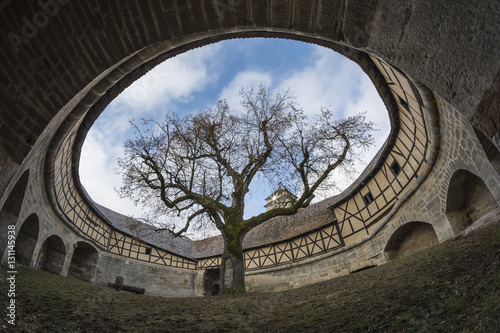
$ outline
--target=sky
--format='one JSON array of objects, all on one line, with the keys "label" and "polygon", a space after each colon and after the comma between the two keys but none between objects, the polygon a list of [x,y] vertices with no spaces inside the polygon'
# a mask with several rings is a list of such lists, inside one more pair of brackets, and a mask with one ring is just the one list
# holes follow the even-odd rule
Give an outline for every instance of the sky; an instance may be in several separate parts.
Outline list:
[{"label": "sky", "polygon": [[[88,133],[80,157],[80,179],[83,186],[94,201],[113,210],[126,215],[141,217],[145,211],[143,207],[136,207],[129,199],[121,199],[116,191],[121,185],[121,177],[116,171],[117,159],[123,156],[125,139],[133,137],[130,120],[138,121],[143,118],[163,119],[165,113],[176,113],[180,116],[213,106],[217,100],[226,98],[231,107],[238,107],[237,91],[242,87],[251,87],[263,84],[275,91],[289,89],[295,94],[297,103],[309,114],[317,113],[322,106],[331,108],[340,118],[367,111],[367,119],[376,123],[378,130],[374,133],[375,145],[365,154],[360,162],[359,171],[372,159],[389,134],[390,124],[387,111],[374,86],[358,65],[330,49],[302,42],[278,39],[250,38],[227,40],[192,50],[165,61],[132,84],[107,106]],[[246,218],[264,211],[265,199],[270,194],[269,190],[257,185],[251,188],[246,204]],[[351,181],[344,181],[342,187],[347,187]]]}]

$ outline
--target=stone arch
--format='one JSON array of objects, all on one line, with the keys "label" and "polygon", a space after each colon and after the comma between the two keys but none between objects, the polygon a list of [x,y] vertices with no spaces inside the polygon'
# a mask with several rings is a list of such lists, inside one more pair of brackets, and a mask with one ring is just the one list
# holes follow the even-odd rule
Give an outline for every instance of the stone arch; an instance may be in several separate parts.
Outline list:
[{"label": "stone arch", "polygon": [[220,285],[220,269],[208,269],[205,273],[204,290],[205,288],[204,295],[207,296],[214,296],[218,294],[219,293]]},{"label": "stone arch", "polygon": [[8,230],[8,226],[16,224],[18,217],[19,217],[26,190],[29,177],[29,170],[26,170],[21,176],[16,183],[5,202],[0,212],[0,257],[4,252],[7,244]]},{"label": "stone arch", "polygon": [[493,142],[482,132],[476,128],[474,126],[474,131],[485,152],[488,159],[498,173],[500,174],[500,152]]},{"label": "stone arch", "polygon": [[[484,45],[497,45],[497,34],[484,34],[482,29],[464,29],[456,28],[476,24],[479,17],[483,26],[496,26],[497,16],[488,6],[467,2],[440,1],[433,6],[412,6],[412,1],[402,1],[396,6],[390,2],[338,1],[328,6],[319,1],[298,0],[290,1],[182,1],[165,3],[161,1],[153,0],[145,2],[136,2],[122,6],[97,3],[82,3],[77,6],[65,1],[51,2],[51,6],[41,6],[36,0],[27,4],[9,0],[2,7],[2,17],[12,36],[18,36],[5,42],[5,51],[2,55],[3,70],[9,79],[3,87],[2,104],[12,109],[12,116],[7,112],[2,116],[3,126],[0,132],[0,146],[5,146],[9,158],[20,164],[37,138],[53,117],[75,96],[81,96],[86,87],[105,71],[112,71],[115,64],[127,61],[131,55],[151,45],[155,47],[162,43],[177,45],[183,41],[187,44],[200,35],[216,36],[221,30],[240,31],[291,31],[301,35],[308,34],[368,50],[400,68],[420,82],[427,82],[429,87],[460,110],[474,110],[480,102],[482,113],[477,115],[475,122],[490,130],[483,130],[491,139],[496,132],[498,117],[495,106],[498,94],[494,79],[497,75],[498,57],[496,52],[484,52]],[[27,39],[23,37],[23,18],[31,26],[34,13],[47,15],[49,19]],[[67,44],[76,37],[86,43]],[[406,18],[400,13],[411,13],[411,20]],[[99,95],[103,90],[99,87],[92,95]],[[38,66],[42,58],[47,66]],[[438,10],[441,15],[431,15]],[[403,29],[412,33],[402,34]],[[440,34],[429,33],[438,30]]]},{"label": "stone arch", "polygon": [[384,250],[384,254],[388,260],[393,260],[400,257],[403,257],[438,244],[438,239],[435,230],[431,224],[424,222],[409,222],[398,228],[391,236]]},{"label": "stone arch", "polygon": [[25,221],[19,230],[16,240],[16,261],[23,265],[29,266],[31,262],[34,251],[36,245],[38,240],[39,230],[39,220],[37,214],[31,214]]},{"label": "stone arch", "polygon": [[71,261],[68,273],[68,277],[69,276],[88,282],[93,281],[97,270],[98,252],[93,246],[86,242],[77,242]]},{"label": "stone arch", "polygon": [[43,244],[40,252],[38,264],[38,268],[46,271],[54,273],[61,274],[62,269],[65,261],[66,255],[66,248],[63,241],[60,237],[56,235],[52,235],[45,240]]},{"label": "stone arch", "polygon": [[446,208],[446,214],[450,222],[456,233],[463,231],[482,216],[489,212],[497,206],[496,201],[485,183],[481,178],[466,170],[460,169],[455,172],[452,177],[448,189]]}]

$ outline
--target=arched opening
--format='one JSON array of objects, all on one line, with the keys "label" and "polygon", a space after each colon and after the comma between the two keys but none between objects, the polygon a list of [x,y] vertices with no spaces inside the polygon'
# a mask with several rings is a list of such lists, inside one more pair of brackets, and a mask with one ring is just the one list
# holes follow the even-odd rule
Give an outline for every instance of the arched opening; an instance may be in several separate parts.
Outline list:
[{"label": "arched opening", "polygon": [[220,285],[220,269],[209,269],[206,271],[205,280],[205,296],[214,296],[218,294],[219,293]]},{"label": "arched opening", "polygon": [[464,230],[482,216],[489,212],[497,206],[496,201],[482,179],[468,171],[464,170],[457,170],[451,178],[447,196],[446,210],[446,214],[452,226],[457,233]]},{"label": "arched opening", "polygon": [[66,249],[64,244],[62,240],[59,236],[53,235],[46,239],[42,246],[39,258],[38,268],[52,273],[61,274],[62,269],[65,259],[66,253]]},{"label": "arched opening", "polygon": [[384,250],[384,254],[388,260],[393,260],[400,257],[403,257],[438,244],[438,239],[433,227],[431,224],[423,222],[410,222],[397,229],[390,238]]},{"label": "arched opening", "polygon": [[476,128],[474,126],[474,131],[484,150],[486,154],[488,159],[498,173],[500,174],[500,152],[498,149],[490,139],[482,132]]},{"label": "arched opening", "polygon": [[20,229],[17,236],[16,243],[16,261],[23,265],[29,266],[33,255],[34,250],[38,240],[39,228],[39,220],[36,214],[31,214],[26,220]]},{"label": "arched opening", "polygon": [[[179,117],[191,111],[204,109],[207,103],[215,103],[214,96],[221,96],[231,102],[239,90],[247,85],[257,86],[266,83],[273,88],[287,87],[291,89],[308,113],[319,113],[322,106],[336,105],[334,109],[346,113],[364,110],[363,102],[370,101],[370,111],[367,116],[378,122],[379,133],[375,145],[361,159],[366,166],[386,140],[391,130],[391,121],[386,106],[380,96],[384,93],[391,98],[390,90],[385,91],[386,83],[373,61],[367,54],[334,44],[326,44],[312,38],[301,38],[292,34],[273,35],[261,33],[256,36],[232,35],[221,35],[218,42],[189,50],[161,63],[152,62],[152,69],[142,77],[132,83],[116,97],[122,85],[117,85],[110,96],[103,95],[102,102],[95,105],[88,113],[79,132],[73,152],[77,154],[81,151],[80,159],[74,159],[82,185],[76,183],[77,189],[83,185],[82,193],[105,207],[130,215],[143,215],[143,208],[132,204],[113,190],[114,186],[106,186],[112,182],[120,185],[122,180],[115,163],[122,152],[123,144],[131,133],[130,128],[122,125],[123,117],[132,117],[131,113],[140,114],[143,118],[164,118],[164,108],[175,110]],[[264,211],[265,198],[276,189],[265,186],[254,186],[251,201],[245,206],[251,208],[255,215]],[[348,178],[343,175],[336,178],[336,191],[330,186],[331,194],[326,191],[316,198],[327,198],[345,188],[358,176],[350,173]],[[177,88],[180,83],[177,77],[197,77],[182,84],[182,91]],[[205,236],[220,234],[216,228],[211,228]],[[124,77],[119,84],[131,81],[130,77]],[[349,103],[343,96],[354,96]],[[101,114],[102,108],[108,101],[109,103]],[[265,38],[270,36],[283,38]],[[345,77],[350,78],[347,84]]]},{"label": "arched opening", "polygon": [[29,177],[29,172],[27,169],[19,179],[12,190],[4,204],[0,212],[0,256],[2,256],[4,252],[7,245],[8,231],[8,226],[15,224],[19,216],[27,185]]},{"label": "arched opening", "polygon": [[94,278],[97,267],[98,252],[93,246],[85,242],[77,242],[75,250],[72,257],[68,273],[68,277],[69,276],[85,281],[90,282]]}]

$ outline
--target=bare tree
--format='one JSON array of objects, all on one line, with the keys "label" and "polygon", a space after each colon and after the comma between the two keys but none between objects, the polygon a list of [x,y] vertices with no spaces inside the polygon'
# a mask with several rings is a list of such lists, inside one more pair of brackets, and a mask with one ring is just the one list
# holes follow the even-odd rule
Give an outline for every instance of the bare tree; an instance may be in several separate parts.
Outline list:
[{"label": "bare tree", "polygon": [[[142,125],[134,125],[136,137],[126,142],[125,157],[119,160],[118,167],[123,176],[124,185],[119,190],[121,195],[151,208],[159,215],[174,216],[176,223],[166,223],[164,227],[176,236],[184,235],[192,226],[201,228],[212,222],[220,231],[224,240],[221,273],[222,290],[226,292],[245,292],[242,240],[247,232],[258,225],[276,216],[291,215],[310,204],[319,186],[333,180],[329,177],[336,168],[352,165],[356,151],[364,150],[373,144],[372,131],[375,124],[366,121],[364,114],[337,120],[333,118],[332,112],[325,108],[313,119],[309,119],[296,104],[293,95],[288,91],[272,94],[268,88],[261,86],[256,89],[240,89],[241,110],[231,109],[225,100],[219,100],[213,108],[182,117],[167,115],[162,123],[151,120],[143,120]],[[296,200],[288,207],[279,207],[249,218],[244,218],[245,198],[252,182],[258,177],[264,177],[273,184],[279,183],[296,190]],[[231,272],[232,276],[226,276],[226,272]],[[179,220],[183,222],[178,230]]]}]

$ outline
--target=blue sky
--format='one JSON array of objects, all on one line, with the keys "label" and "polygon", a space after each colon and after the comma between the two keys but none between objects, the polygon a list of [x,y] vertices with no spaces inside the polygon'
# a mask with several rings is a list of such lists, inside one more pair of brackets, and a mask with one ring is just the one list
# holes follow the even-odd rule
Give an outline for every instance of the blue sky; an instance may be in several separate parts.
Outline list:
[{"label": "blue sky", "polygon": [[[276,90],[291,88],[304,111],[312,114],[318,112],[321,106],[330,107],[340,118],[366,111],[368,119],[375,122],[379,130],[374,133],[376,144],[363,158],[359,165],[366,165],[376,153],[388,135],[390,128],[387,112],[384,105],[370,80],[356,64],[331,50],[319,46],[291,40],[252,38],[228,40],[193,50],[169,59],[156,67],[125,90],[105,109],[88,134],[82,150],[80,165],[81,182],[93,200],[109,208],[124,214],[139,217],[143,214],[143,208],[134,206],[129,200],[119,198],[115,190],[121,186],[121,176],[115,173],[117,157],[123,156],[123,143],[131,134],[129,120],[151,117],[160,120],[166,112],[174,112],[181,115],[212,106],[218,99],[225,98],[234,107],[238,107],[237,91],[242,87],[252,87],[262,83]],[[264,186],[255,185],[247,199],[247,217],[264,211],[265,199],[272,191]],[[347,187],[351,183],[339,174],[341,188]]]}]

